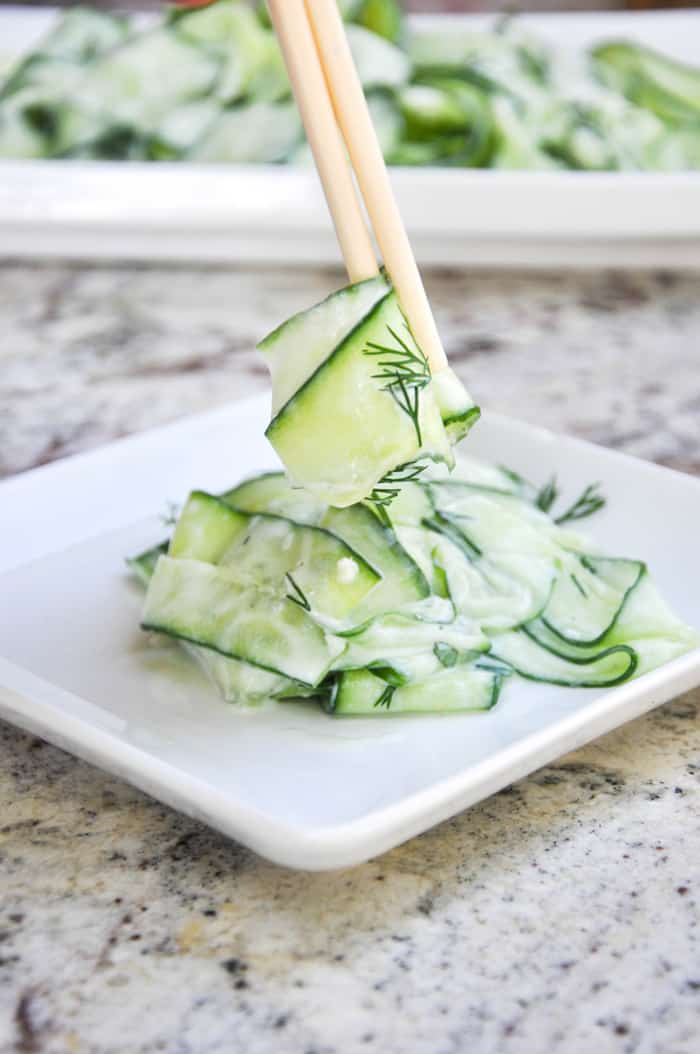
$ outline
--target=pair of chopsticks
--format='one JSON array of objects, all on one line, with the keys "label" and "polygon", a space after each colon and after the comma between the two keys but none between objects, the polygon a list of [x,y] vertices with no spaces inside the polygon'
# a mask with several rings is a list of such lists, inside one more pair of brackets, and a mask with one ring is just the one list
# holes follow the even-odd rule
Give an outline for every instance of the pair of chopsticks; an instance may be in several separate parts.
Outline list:
[{"label": "pair of chopsticks", "polygon": [[351,283],[378,275],[378,263],[353,178],[353,168],[383,260],[412,333],[425,354],[434,374],[448,364],[421,278],[395,198],[355,65],[336,0],[268,0],[270,12],[330,211]]}]

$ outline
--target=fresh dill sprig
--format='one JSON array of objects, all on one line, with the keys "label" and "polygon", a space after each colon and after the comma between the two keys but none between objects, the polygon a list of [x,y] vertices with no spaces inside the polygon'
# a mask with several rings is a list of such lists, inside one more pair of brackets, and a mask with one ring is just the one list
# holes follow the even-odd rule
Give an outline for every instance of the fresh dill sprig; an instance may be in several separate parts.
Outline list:
[{"label": "fresh dill sprig", "polygon": [[311,606],[307,598],[293,577],[291,573],[287,572],[285,576],[289,583],[293,591],[293,594],[286,594],[286,598],[299,606],[307,612],[311,610]]},{"label": "fresh dill sprig", "polygon": [[380,518],[385,525],[389,525],[389,519],[386,510],[398,495],[403,484],[417,480],[427,467],[427,463],[421,464],[418,460],[398,465],[383,476],[374,487],[367,499],[373,505]]},{"label": "fresh dill sprig", "polygon": [[384,690],[374,704],[374,708],[384,708],[388,710],[390,708],[392,699],[396,688],[394,685],[387,684]]},{"label": "fresh dill sprig", "polygon": [[596,482],[587,486],[577,500],[561,515],[555,518],[555,523],[559,525],[568,522],[585,518],[595,513],[605,506],[606,500],[599,491],[600,483]]},{"label": "fresh dill sprig", "polygon": [[559,496],[559,490],[555,476],[552,477],[538,492],[535,499],[535,506],[547,514]]},{"label": "fresh dill sprig", "polygon": [[412,350],[409,346],[393,328],[388,325],[387,329],[397,346],[369,342],[362,352],[367,356],[377,358],[378,373],[372,374],[372,378],[384,382],[381,389],[390,393],[399,407],[411,420],[415,430],[418,445],[422,446],[422,436],[420,424],[420,392],[430,383],[431,375],[428,361],[421,349]]},{"label": "fresh dill sprig", "polygon": [[552,476],[539,490],[532,484],[518,473],[499,464],[500,470],[518,487],[521,497],[525,497],[533,503],[535,507],[550,515],[556,524],[561,524],[573,520],[582,519],[595,513],[606,504],[606,500],[599,491],[600,486],[598,482],[588,485],[578,499],[561,515],[555,516],[552,510],[560,497],[560,490],[556,476]]}]

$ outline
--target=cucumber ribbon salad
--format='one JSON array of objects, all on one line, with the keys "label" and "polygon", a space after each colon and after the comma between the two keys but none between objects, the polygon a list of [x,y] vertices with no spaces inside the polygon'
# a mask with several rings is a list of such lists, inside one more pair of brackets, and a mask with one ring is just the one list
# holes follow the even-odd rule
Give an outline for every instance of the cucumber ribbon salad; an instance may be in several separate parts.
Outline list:
[{"label": "cucumber ribbon salad", "polygon": [[[408,26],[397,0],[341,0],[349,40],[386,160],[393,165],[432,165],[506,169],[679,170],[700,168],[700,71],[628,40],[604,41],[584,53],[568,53],[522,31],[517,18],[496,20],[490,32],[440,20]],[[31,52],[0,67],[0,158],[64,158],[247,163],[309,163],[310,157],[283,63],[263,5],[253,0],[219,0],[204,7],[170,7],[163,17],[145,22],[89,8],[70,8]]]},{"label": "cucumber ribbon salad", "polygon": [[266,432],[289,471],[258,475],[221,494],[193,491],[179,514],[170,539],[128,561],[147,589],[142,622],[144,629],[179,639],[199,662],[227,701],[243,704],[313,697],[328,713],[370,715],[487,710],[495,705],[504,681],[513,676],[575,688],[615,686],[695,647],[699,636],[670,612],[641,560],[606,556],[570,525],[597,511],[605,502],[594,484],[563,509],[554,480],[539,489],[512,471],[461,459],[455,471],[453,448],[480,413],[449,368],[433,377],[383,276],[349,286],[283,324],[260,343],[273,378],[273,418]]}]

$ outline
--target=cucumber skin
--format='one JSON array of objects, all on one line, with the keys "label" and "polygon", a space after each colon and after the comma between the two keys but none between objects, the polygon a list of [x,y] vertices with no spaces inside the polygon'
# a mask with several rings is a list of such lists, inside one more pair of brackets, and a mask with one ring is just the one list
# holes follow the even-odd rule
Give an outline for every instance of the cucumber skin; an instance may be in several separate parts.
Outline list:
[{"label": "cucumber skin", "polygon": [[[630,561],[638,565],[638,572],[636,578],[623,593],[618,607],[607,626],[596,636],[587,640],[579,640],[573,639],[560,632],[547,617],[547,607],[544,608],[540,616],[547,629],[565,645],[576,648],[589,648],[603,643],[611,634],[620,617],[626,603],[628,599],[641,582],[642,578],[647,571],[646,566],[642,561]],[[583,555],[581,559],[582,564],[593,570],[597,557]],[[601,558],[606,561],[611,558]]]},{"label": "cucumber skin", "polygon": [[[404,321],[392,290],[384,296],[294,393],[273,418],[265,433],[286,466],[293,480],[307,487],[330,504],[344,507],[366,498],[383,477],[400,465],[419,459],[442,461],[450,467],[455,463],[452,450],[429,382],[420,392],[417,404],[421,433],[378,378],[379,361],[362,353],[375,342],[388,340],[389,327],[401,327]],[[325,438],[324,443],[314,444],[308,428],[310,418]],[[353,464],[353,472],[348,482],[348,464]],[[329,444],[328,437],[343,436]]]},{"label": "cucumber skin", "polygon": [[175,558],[182,557],[199,560],[209,563],[216,564],[240,533],[244,532],[249,519],[246,514],[237,511],[219,498],[204,491],[192,491],[179,516],[168,550],[170,556]]},{"label": "cucumber skin", "polygon": [[399,717],[410,713],[427,715],[440,716],[450,713],[469,713],[489,711],[498,701],[505,673],[472,667],[467,672],[464,668],[454,667],[432,678],[432,689],[442,676],[446,683],[453,677],[472,673],[489,677],[489,691],[483,702],[478,707],[468,703],[448,708],[441,708],[422,705],[412,706],[410,702],[412,696],[423,687],[418,683],[395,688],[387,704],[380,701],[392,686],[368,671],[350,671],[341,675],[336,681],[324,704],[327,713],[340,717],[394,716]]},{"label": "cucumber skin", "polygon": [[[628,664],[617,676],[600,679],[586,677],[584,673],[580,678],[572,677],[543,676],[542,674],[535,674],[499,653],[498,637],[494,637],[490,655],[495,661],[503,663],[519,676],[534,682],[572,688],[605,688],[620,685],[632,677],[639,664],[639,656],[633,648],[623,644],[611,646],[602,650],[594,656],[577,658],[557,656],[553,651],[549,653],[565,662],[582,667],[590,666],[615,654],[625,654],[628,658]],[[516,632],[526,635],[538,648],[543,646],[528,630],[527,625]]]},{"label": "cucumber skin", "polygon": [[443,415],[442,420],[448,436],[454,446],[464,438],[481,417],[481,410],[479,406],[474,406],[462,412]]},{"label": "cucumber skin", "polygon": [[[148,587],[141,624],[143,629],[161,633],[210,649],[215,652],[285,676],[313,688],[322,681],[345,646],[341,641],[325,633],[300,605],[287,598],[253,587],[241,585],[230,571],[198,561],[161,556]],[[260,626],[273,636],[273,642],[260,639]],[[187,610],[183,611],[183,594],[186,590]]]}]

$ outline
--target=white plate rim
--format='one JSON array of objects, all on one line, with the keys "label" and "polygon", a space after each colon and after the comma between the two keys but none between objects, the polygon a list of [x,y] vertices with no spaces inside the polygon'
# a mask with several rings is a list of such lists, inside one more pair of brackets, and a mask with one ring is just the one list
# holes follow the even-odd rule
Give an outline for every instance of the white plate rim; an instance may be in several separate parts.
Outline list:
[{"label": "white plate rim", "polygon": [[318,827],[313,833],[273,820],[268,815],[235,801],[215,788],[75,717],[56,710],[56,704],[63,697],[79,699],[0,657],[0,716],[120,778],[153,797],[239,841],[278,865],[309,871],[322,871],[358,865],[391,849],[557,759],[700,683],[700,648],[637,680],[619,687],[579,711],[524,739],[464,771],[354,821]]}]

